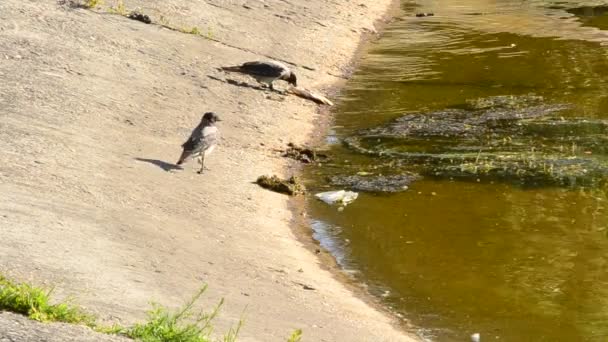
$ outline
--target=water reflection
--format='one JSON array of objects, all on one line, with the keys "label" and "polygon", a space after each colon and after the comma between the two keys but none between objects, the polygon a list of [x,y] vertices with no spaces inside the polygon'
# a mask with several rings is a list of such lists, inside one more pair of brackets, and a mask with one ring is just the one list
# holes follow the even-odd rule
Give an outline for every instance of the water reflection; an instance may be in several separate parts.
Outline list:
[{"label": "water reflection", "polygon": [[[428,178],[411,186],[408,191],[394,195],[363,194],[342,212],[314,200],[310,201],[316,235],[346,269],[361,270],[355,274],[389,305],[423,328],[419,333],[438,341],[461,341],[474,332],[481,332],[482,340],[523,341],[596,341],[608,339],[608,239],[607,190],[592,188],[527,188],[486,180],[463,182]],[[437,0],[404,4],[404,15],[391,24],[382,38],[368,52],[360,69],[349,83],[340,103],[333,134],[338,140],[348,137],[358,130],[378,126],[406,113],[432,111],[461,106],[471,100],[490,96],[535,94],[548,103],[568,103],[572,108],[559,114],[567,118],[608,119],[607,82],[608,62],[604,45],[608,40],[607,32],[601,30],[604,14],[597,8],[590,13],[581,1],[505,1]],[[324,190],[327,175],[348,172],[382,172],[395,166],[377,167],[391,160],[358,154],[339,144],[330,145],[336,164],[309,170],[310,188]],[[415,18],[413,12],[435,12],[435,17]]]}]

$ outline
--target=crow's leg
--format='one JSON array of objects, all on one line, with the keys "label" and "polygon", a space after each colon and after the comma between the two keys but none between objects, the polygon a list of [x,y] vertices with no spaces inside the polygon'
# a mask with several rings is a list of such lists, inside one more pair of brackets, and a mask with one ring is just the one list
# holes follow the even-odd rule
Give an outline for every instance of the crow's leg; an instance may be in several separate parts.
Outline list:
[{"label": "crow's leg", "polygon": [[199,162],[201,165],[200,170],[198,172],[199,174],[203,174],[204,170],[204,163],[205,153],[203,153],[205,152],[201,153],[200,157]]}]

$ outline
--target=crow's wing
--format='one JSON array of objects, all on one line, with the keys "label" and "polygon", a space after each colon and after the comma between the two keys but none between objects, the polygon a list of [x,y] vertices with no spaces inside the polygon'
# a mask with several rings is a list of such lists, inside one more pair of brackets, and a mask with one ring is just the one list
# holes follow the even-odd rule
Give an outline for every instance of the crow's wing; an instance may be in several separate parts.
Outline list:
[{"label": "crow's wing", "polygon": [[182,144],[184,151],[189,151],[193,153],[202,152],[206,150],[212,146],[216,145],[219,138],[219,130],[214,126],[207,126],[200,130],[195,130],[190,137],[186,142]]},{"label": "crow's wing", "polygon": [[202,131],[204,127],[202,120],[193,130],[190,136],[187,141],[182,144],[184,151],[193,151],[198,144],[202,136]]},{"label": "crow's wing", "polygon": [[276,62],[263,62],[257,61],[255,62],[249,62],[245,63],[241,66],[241,70],[246,73],[257,76],[263,77],[276,78],[280,77],[290,70],[284,65],[280,63]]}]

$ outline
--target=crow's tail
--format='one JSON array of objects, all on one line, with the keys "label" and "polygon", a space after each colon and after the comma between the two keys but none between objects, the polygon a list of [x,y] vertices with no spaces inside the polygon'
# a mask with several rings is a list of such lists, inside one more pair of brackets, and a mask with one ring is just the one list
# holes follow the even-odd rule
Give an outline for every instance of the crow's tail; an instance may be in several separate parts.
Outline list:
[{"label": "crow's tail", "polygon": [[187,150],[184,149],[179,159],[176,164],[176,165],[180,165],[186,161],[191,154],[191,151]]}]

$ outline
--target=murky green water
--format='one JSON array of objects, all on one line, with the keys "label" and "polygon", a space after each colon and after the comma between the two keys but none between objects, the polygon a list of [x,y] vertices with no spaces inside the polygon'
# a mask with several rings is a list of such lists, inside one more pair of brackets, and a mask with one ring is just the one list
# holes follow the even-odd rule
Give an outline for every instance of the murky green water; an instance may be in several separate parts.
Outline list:
[{"label": "murky green water", "polygon": [[[579,7],[599,4],[577,1],[540,1],[424,0],[402,3],[403,14],[388,27],[380,40],[372,46],[349,83],[336,110],[335,126],[327,140],[334,162],[308,169],[309,187],[316,191],[334,190],[325,179],[332,175],[426,172],[424,179],[411,184],[407,191],[394,194],[363,193],[342,211],[311,198],[309,203],[315,236],[337,257],[339,263],[385,302],[416,325],[418,334],[432,341],[468,341],[471,333],[479,332],[483,341],[608,341],[608,207],[605,182],[601,177],[589,183],[577,181],[555,184],[522,181],[516,173],[497,178],[490,174],[463,177],[435,177],[423,164],[412,162],[411,153],[428,152],[434,155],[461,153],[468,148],[477,153],[521,153],[540,150],[565,160],[587,160],[602,169],[608,159],[605,129],[591,130],[579,125],[585,119],[600,125],[608,114],[608,30],[608,8]],[[428,135],[421,138],[378,139],[374,153],[366,154],[348,147],[343,141],[360,135],[361,130],[381,126],[407,113],[424,113],[464,107],[468,101],[500,95],[531,95],[542,97],[542,105],[565,104],[570,108],[550,117],[556,122],[577,122],[547,136],[542,125],[519,144],[492,145],[484,138],[469,139]],[[433,17],[415,18],[415,12],[435,12]],[[589,177],[584,169],[581,178]]]}]

